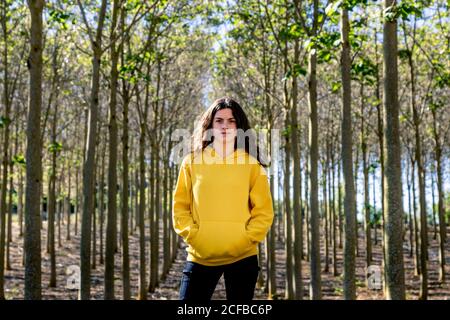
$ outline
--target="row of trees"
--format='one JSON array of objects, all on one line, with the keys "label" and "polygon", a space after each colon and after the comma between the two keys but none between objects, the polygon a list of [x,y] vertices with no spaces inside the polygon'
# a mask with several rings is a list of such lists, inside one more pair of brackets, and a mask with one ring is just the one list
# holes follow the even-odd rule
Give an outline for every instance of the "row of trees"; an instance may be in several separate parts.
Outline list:
[{"label": "row of trees", "polygon": [[[409,233],[410,256],[414,255],[417,273],[421,276],[420,298],[427,299],[428,229],[431,215],[439,243],[440,282],[445,282],[445,259],[446,221],[444,181],[445,168],[448,164],[448,148],[445,144],[449,134],[448,89],[448,6],[443,1],[387,1],[383,4],[364,1],[268,1],[247,0],[223,10],[230,24],[229,38],[221,47],[215,60],[217,86],[222,93],[233,91],[244,101],[249,101],[259,125],[267,128],[284,127],[284,180],[274,180],[282,184],[284,191],[280,191],[279,218],[285,223],[286,279],[285,297],[299,299],[303,297],[301,256],[310,259],[311,285],[311,299],[321,298],[321,269],[320,238],[322,234],[325,248],[325,273],[329,270],[329,256],[332,256],[334,275],[338,275],[336,253],[342,242],[344,257],[344,298],[355,299],[355,255],[365,254],[367,267],[373,263],[372,250],[373,242],[377,243],[377,213],[380,211],[386,298],[405,299],[405,279],[403,261],[403,242],[405,228]],[[275,295],[275,262],[273,253],[275,232],[273,228],[266,244],[269,294]],[[357,213],[362,219],[365,245],[363,254],[357,247],[358,222]],[[425,177],[431,179],[432,204],[426,196]],[[361,187],[361,205],[357,205],[357,185]],[[371,172],[373,177],[372,189],[370,185]],[[403,201],[402,192],[409,197]]]},{"label": "row of trees", "polygon": [[[171,226],[172,191],[179,168],[173,158],[176,128],[191,128],[206,101],[228,94],[235,95],[245,108],[257,130],[270,130],[282,128],[283,140],[280,159],[271,165],[271,185],[277,217],[259,254],[267,273],[259,278],[270,299],[279,296],[275,250],[278,240],[283,243],[286,260],[284,296],[288,299],[304,299],[306,267],[310,272],[310,299],[322,299],[322,273],[343,274],[344,299],[356,299],[356,257],[364,254],[367,268],[376,262],[373,256],[375,246],[382,245],[385,291],[387,299],[405,299],[404,254],[414,257],[416,273],[421,276],[420,299],[428,298],[429,229],[430,225],[439,244],[440,282],[445,282],[446,228],[448,221],[445,178],[449,165],[449,47],[449,4],[441,0],[374,3],[362,0],[325,1],[281,0],[196,1],[134,0],[64,1],[1,1],[2,44],[1,67],[3,96],[1,126],[2,159],[0,209],[0,298],[5,298],[5,274],[10,268],[10,243],[24,240],[25,299],[42,298],[42,272],[50,274],[49,287],[65,285],[57,282],[59,251],[63,242],[80,241],[80,299],[91,298],[91,269],[104,264],[104,299],[117,298],[115,261],[120,257],[121,298],[146,299],[167,275],[180,243]],[[133,293],[130,265],[130,235],[139,237],[139,288]],[[50,256],[50,270],[41,270],[42,254]],[[343,253],[343,270],[338,267],[340,249]],[[18,226],[19,238],[13,239],[13,226]],[[47,238],[46,248],[41,248],[42,233]],[[365,244],[363,251],[357,244],[361,236]]]},{"label": "row of trees", "polygon": [[[202,84],[208,66],[204,56],[210,46],[211,36],[192,23],[195,13],[206,5],[184,1],[173,2],[163,1],[37,1],[21,2],[3,1],[2,5],[3,45],[3,88],[6,101],[2,119],[3,128],[2,207],[1,261],[9,261],[9,245],[12,240],[12,207],[17,204],[18,226],[22,229],[24,215],[25,281],[25,299],[41,299],[41,232],[46,230],[47,250],[51,262],[49,287],[57,286],[57,252],[64,240],[71,241],[74,235],[80,234],[81,299],[90,299],[90,273],[97,263],[105,264],[105,299],[114,299],[114,260],[120,246],[122,253],[123,298],[131,298],[130,281],[129,234],[138,231],[140,239],[140,287],[138,295],[143,300],[158,284],[159,221],[164,219],[164,234],[169,242],[163,244],[169,248],[164,257],[164,273],[168,273],[176,242],[169,220],[170,193],[177,170],[174,162],[169,162],[172,131],[193,121],[204,100]],[[0,263],[0,297],[4,298],[4,266],[9,270],[12,265]],[[31,52],[27,62],[30,76],[29,85],[23,60],[27,49]],[[67,226],[66,239],[61,239],[61,224]],[[146,237],[150,233],[152,247],[148,249]],[[26,184],[25,203],[23,189],[24,180]],[[9,197],[15,190],[19,190],[14,198]],[[147,263],[148,251],[152,260]],[[28,110],[25,102],[29,96]]]}]

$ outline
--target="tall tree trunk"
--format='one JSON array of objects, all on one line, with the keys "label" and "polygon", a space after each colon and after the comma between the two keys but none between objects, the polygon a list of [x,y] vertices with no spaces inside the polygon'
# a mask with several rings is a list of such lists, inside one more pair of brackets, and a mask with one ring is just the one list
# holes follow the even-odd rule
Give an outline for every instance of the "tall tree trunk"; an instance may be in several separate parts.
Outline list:
[{"label": "tall tree trunk", "polygon": [[98,203],[100,223],[99,234],[100,239],[99,248],[99,256],[100,254],[99,262],[102,266],[104,263],[104,236],[105,204],[105,168],[106,146],[102,153],[102,162],[100,178],[100,182],[99,199]]},{"label": "tall tree trunk", "polygon": [[9,173],[10,173],[9,182],[9,190],[10,190],[8,194],[8,221],[7,228],[6,255],[6,259],[5,266],[6,270],[12,270],[11,266],[10,257],[10,245],[12,242],[12,211],[13,207],[12,196],[14,188],[13,183],[13,163],[11,160],[9,164],[10,168]]},{"label": "tall tree trunk", "polygon": [[[382,259],[382,269],[386,270],[385,266],[386,258],[385,224],[386,220],[385,200],[385,155],[384,132],[384,123],[383,106],[381,102],[381,83],[379,71],[379,67],[380,65],[378,57],[378,30],[376,29],[374,33],[375,59],[376,67],[376,84],[375,93],[377,101],[376,107],[377,111],[377,131],[379,151],[380,170],[381,180],[380,186],[381,192],[381,223],[380,227],[382,235],[381,235]],[[386,277],[383,277],[383,287],[386,295],[387,288],[386,283]],[[381,16],[380,19],[384,19]]]},{"label": "tall tree trunk", "polygon": [[432,171],[430,171],[431,182],[430,185],[432,197],[432,210],[433,230],[433,240],[437,240],[437,229],[436,210],[436,204],[435,187],[435,183],[434,172]]},{"label": "tall tree trunk", "polygon": [[19,237],[23,237],[23,213],[24,209],[23,202],[24,189],[23,180],[22,168],[18,169],[19,173],[18,182],[18,198],[17,211],[18,215],[19,231]]},{"label": "tall tree trunk", "polygon": [[370,213],[369,190],[369,172],[367,144],[366,123],[365,125],[364,108],[365,103],[364,96],[364,85],[362,80],[360,84],[361,108],[361,146],[363,165],[364,187],[364,207],[363,205],[364,215],[365,238],[366,246],[366,267],[370,266],[372,261],[372,252],[371,229]]},{"label": "tall tree trunk", "polygon": [[[57,208],[56,212],[57,214],[58,236],[58,248],[61,248],[62,245],[61,240],[61,221],[63,206],[63,202],[61,199],[55,203]],[[64,180],[63,174],[62,173],[57,182],[58,187],[56,195],[59,199],[62,193],[61,192],[62,187],[61,186]],[[62,171],[65,169],[63,168],[60,170]]]},{"label": "tall tree trunk", "polygon": [[342,147],[341,150],[345,185],[344,206],[345,217],[344,266],[344,298],[348,300],[354,300],[356,297],[355,274],[355,240],[356,236],[355,213],[356,204],[353,171],[352,148],[353,148],[352,135],[351,102],[351,66],[349,37],[350,27],[348,14],[348,10],[343,6],[341,13],[341,38],[342,46],[341,63],[343,103],[342,115],[343,115],[341,134]]},{"label": "tall tree trunk", "polygon": [[[94,187],[94,174],[97,134],[98,109],[99,97],[100,73],[100,67],[102,52],[102,36],[104,23],[106,14],[107,0],[102,0],[98,18],[98,24],[95,39],[91,44],[93,51],[92,68],[91,98],[89,110],[88,131],[84,163],[83,168],[83,207],[81,233],[80,248],[81,280],[80,285],[79,297],[82,301],[90,299],[90,274],[91,264],[90,260],[91,250],[90,246],[91,240],[91,219],[94,208],[94,200],[93,195]],[[78,1],[79,6],[82,7],[81,2]]]},{"label": "tall tree trunk", "polygon": [[[145,89],[145,93],[144,112],[139,112],[140,118],[139,153],[139,217],[138,221],[139,225],[139,289],[138,300],[147,300],[147,289],[145,277],[146,277],[145,232],[145,221],[144,217],[146,204],[146,197],[145,186],[146,182],[145,175],[145,155],[146,131],[148,110],[149,88],[149,84],[146,82]],[[147,66],[147,76],[150,74],[149,66]],[[140,106],[140,100],[138,95],[138,109]]]},{"label": "tall tree trunk", "polygon": [[29,0],[27,1],[31,16],[30,54],[27,63],[30,75],[29,82],[29,104],[27,124],[26,177],[25,235],[24,243],[25,257],[25,285],[24,296],[26,300],[41,300],[41,238],[40,229],[41,225],[40,212],[40,201],[42,177],[42,168],[41,151],[42,147],[41,136],[41,127],[42,87],[42,53],[43,49],[42,38],[43,25],[42,24],[42,14],[45,0]]},{"label": "tall tree trunk", "polygon": [[[303,250],[303,236],[302,232],[303,228],[302,222],[303,216],[301,210],[301,176],[300,161],[299,138],[300,128],[299,128],[297,111],[298,105],[298,80],[297,75],[294,75],[292,79],[292,94],[291,117],[290,116],[291,124],[292,145],[293,173],[293,200],[294,222],[295,233],[294,250],[294,268],[295,290],[295,300],[303,300],[302,262]],[[294,45],[294,65],[299,64],[300,55],[299,50],[299,40],[295,38]],[[298,4],[299,0],[295,0]]]},{"label": "tall tree trunk", "polygon": [[417,219],[417,214],[416,191],[416,186],[415,163],[414,156],[411,156],[411,170],[412,188],[413,202],[414,230],[415,244],[416,242],[415,251],[415,275],[420,275],[421,273],[421,268],[420,255],[421,257],[420,249],[419,226]]},{"label": "tall tree trunk", "polygon": [[7,207],[6,198],[8,186],[8,176],[9,148],[10,122],[10,110],[11,108],[9,99],[9,95],[8,51],[8,40],[7,15],[8,5],[3,1],[2,8],[2,23],[4,47],[2,58],[4,67],[3,74],[3,94],[4,112],[5,126],[3,130],[3,145],[2,168],[0,199],[0,300],[5,300],[4,287],[5,253],[6,221],[6,215]]},{"label": "tall tree trunk", "polygon": [[117,64],[118,66],[119,53],[116,47],[115,39],[117,34],[116,28],[117,24],[119,7],[118,0],[113,0],[112,18],[110,40],[111,76],[109,112],[109,144],[108,183],[108,197],[106,241],[105,262],[105,271],[104,275],[105,285],[104,292],[105,300],[111,300],[115,299],[114,286],[114,256],[117,244],[117,182],[118,184],[117,173],[118,141],[118,130],[116,116],[117,96],[118,74]]},{"label": "tall tree trunk", "polygon": [[[168,162],[165,156],[163,162],[164,163],[163,176],[163,200],[162,204],[163,214],[163,265],[162,280],[165,279],[169,271],[170,265],[170,239],[169,237],[170,231],[168,228],[168,224],[169,216],[167,208],[167,195],[168,173],[168,169],[169,167]],[[167,149],[170,150],[170,148]]]},{"label": "tall tree trunk", "polygon": [[[410,175],[411,171],[408,167],[407,170],[407,179],[408,199],[408,220],[409,238],[409,242],[410,246],[409,251],[409,257],[413,259],[414,249],[414,245],[413,238],[414,236],[413,221],[412,213],[413,209],[413,205],[412,188]],[[415,270],[417,270],[417,266],[415,266]]]},{"label": "tall tree trunk", "polygon": [[[172,262],[174,262],[176,258],[177,254],[179,239],[179,238],[175,231],[173,227],[173,222],[170,218],[170,222],[172,234],[171,240],[172,238],[172,245],[171,243],[172,249],[171,248],[172,253]],[[176,172],[178,172],[178,168],[176,165],[172,165],[170,176],[170,191],[171,189],[170,206],[171,210],[169,211],[172,212],[173,210],[173,194],[174,186],[176,182],[175,180],[176,178]]]},{"label": "tall tree trunk", "polygon": [[435,160],[436,164],[437,182],[438,196],[438,205],[439,227],[439,245],[440,249],[439,254],[439,263],[440,267],[439,276],[439,282],[444,283],[446,279],[445,268],[446,263],[445,256],[446,228],[446,224],[444,216],[445,215],[444,200],[443,178],[442,157],[442,151],[441,142],[438,130],[438,126],[436,116],[436,109],[432,108],[433,124],[433,136],[435,144],[434,151]]},{"label": "tall tree trunk", "polygon": [[67,224],[66,235],[66,239],[68,242],[71,238],[71,168],[69,163],[68,165],[67,171],[68,181],[68,188],[67,186],[68,193],[66,197],[65,198],[66,204],[65,209],[66,207]]},{"label": "tall tree trunk", "polygon": [[[123,300],[128,300],[131,298],[130,277],[129,241],[128,243],[129,232],[128,230],[129,218],[128,213],[130,209],[129,202],[129,154],[128,156],[129,148],[128,117],[129,97],[129,92],[124,79],[122,84],[123,104],[123,117],[122,124],[123,128],[122,147],[122,165],[123,169],[122,174],[122,204],[121,225],[122,245],[123,249],[122,256]],[[125,10],[120,10],[120,27],[123,34],[125,26]],[[118,51],[121,55],[123,66],[125,63],[123,53],[123,42],[121,40]]]},{"label": "tall tree trunk", "polygon": [[343,201],[342,198],[342,160],[338,161],[338,205],[339,235],[339,248],[342,249],[343,247],[343,235],[342,237],[343,229],[343,224],[342,217],[343,219],[342,208]]},{"label": "tall tree trunk", "polygon": [[[150,225],[150,236],[151,240],[150,257],[150,271],[149,292],[154,292],[159,283],[159,233],[160,203],[160,172],[159,168],[160,164],[160,156],[157,144],[161,137],[160,130],[161,126],[158,126],[158,122],[162,118],[159,114],[159,102],[157,98],[153,103],[154,119],[154,133],[157,133],[152,139],[152,151],[151,174],[153,176],[153,180],[151,177],[151,197],[150,214],[151,218]],[[157,60],[156,81],[156,97],[160,97],[161,73],[161,60]]]},{"label": "tall tree trunk", "polygon": [[74,210],[75,212],[74,233],[76,237],[78,234],[78,221],[79,203],[79,166],[76,167],[76,171],[75,180],[76,178],[75,185],[75,199]]},{"label": "tall tree trunk", "polygon": [[[309,206],[308,201],[305,201],[305,212],[306,232],[306,261],[310,261],[311,252],[310,237],[310,210]],[[309,199],[309,190],[308,183],[309,185],[308,178],[309,174],[308,161],[305,161],[305,171],[304,169],[305,175],[305,187],[304,185],[305,193],[305,199]]]},{"label": "tall tree trunk", "polygon": [[[400,157],[401,153],[399,125],[398,78],[397,57],[398,52],[397,33],[397,23],[396,19],[390,20],[384,16],[383,37],[384,66],[383,70],[384,76],[384,92],[383,96],[384,114],[384,121],[385,125],[384,136],[386,142],[385,177],[385,198],[384,198],[386,213],[385,228],[385,237],[386,261],[385,265],[386,285],[386,291],[387,299],[400,300],[405,299],[405,281],[403,261],[402,234],[402,213],[403,215],[402,200],[401,164]],[[395,4],[395,0],[385,0],[384,3],[385,10]]]},{"label": "tall tree trunk", "polygon": [[[285,299],[294,299],[293,274],[292,230],[291,194],[290,179],[291,165],[291,161],[290,157],[291,151],[291,143],[289,135],[286,135],[285,150],[285,159],[284,186],[284,202],[285,222],[284,226],[285,240],[284,244],[286,255],[285,294]],[[290,126],[290,118],[287,112],[285,122],[286,120],[286,126]]]},{"label": "tall tree trunk", "polygon": [[[56,187],[56,169],[57,171],[56,163],[57,159],[56,134],[58,114],[58,103],[55,103],[55,106],[52,124],[52,135],[51,139],[53,147],[51,151],[51,155],[52,163],[49,179],[48,198],[48,226],[47,224],[48,232],[48,246],[50,258],[50,280],[49,287],[56,287],[56,267],[55,244],[55,218],[57,202]],[[56,57],[56,51],[53,56]]]},{"label": "tall tree trunk", "polygon": [[327,273],[329,272],[329,233],[328,231],[329,227],[328,222],[329,224],[328,214],[329,216],[329,210],[327,194],[327,161],[325,158],[322,164],[322,192],[323,196],[322,200],[323,214],[323,231],[325,247],[325,259],[324,272]]},{"label": "tall tree trunk", "polygon": [[333,253],[333,275],[338,277],[337,256],[337,248],[336,225],[336,221],[335,198],[335,172],[334,151],[332,146],[330,149],[330,164],[331,166],[328,171],[328,187],[329,193],[328,197],[330,202],[331,234]]},{"label": "tall tree trunk", "polygon": [[321,285],[320,238],[319,219],[318,186],[318,125],[317,90],[317,56],[315,50],[310,52],[308,69],[309,77],[308,81],[309,91],[309,149],[310,153],[309,158],[309,176],[310,184],[309,188],[310,196],[310,206],[311,236],[311,255],[310,259],[311,279],[311,299],[317,300],[322,298]]}]

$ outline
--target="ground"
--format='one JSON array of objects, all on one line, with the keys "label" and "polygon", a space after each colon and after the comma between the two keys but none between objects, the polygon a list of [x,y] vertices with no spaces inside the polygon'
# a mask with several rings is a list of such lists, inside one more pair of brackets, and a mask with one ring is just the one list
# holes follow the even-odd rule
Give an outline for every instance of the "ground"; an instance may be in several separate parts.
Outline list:
[{"label": "ground", "polygon": [[[72,222],[71,240],[66,240],[66,225],[61,224],[61,246],[58,246],[58,229],[56,229],[56,237],[57,286],[49,289],[50,263],[49,256],[46,252],[46,222],[43,223],[42,238],[42,291],[43,299],[77,299],[77,289],[67,289],[68,276],[66,272],[69,266],[79,264],[79,246],[80,234],[74,236],[73,221]],[[10,245],[10,262],[11,270],[5,270],[5,294],[7,299],[23,299],[24,293],[24,268],[22,264],[23,246],[23,240],[19,235],[19,230],[14,216],[13,223],[13,241]],[[447,281],[444,285],[438,282],[438,242],[434,238],[434,233],[430,229],[429,248],[429,299],[450,299],[450,240],[446,243]],[[181,243],[177,256],[166,278],[161,281],[156,291],[148,294],[148,299],[165,300],[177,299],[182,267],[186,257],[185,246]],[[330,258],[329,272],[324,272],[324,249],[322,240],[322,287],[323,299],[343,299],[342,280],[342,250],[338,249],[337,264],[339,276],[333,276],[333,265]],[[366,283],[366,273],[364,249],[364,240],[361,233],[358,242],[360,254],[357,258],[356,280],[357,292],[357,299],[383,299],[382,290],[368,290]],[[406,240],[404,250],[407,299],[418,299],[420,285],[420,277],[414,274],[414,261],[409,256],[409,249]],[[139,256],[138,245],[138,234],[136,232],[129,237],[130,243],[130,262],[132,299],[136,298],[138,290]],[[284,299],[285,273],[285,258],[282,241],[278,241],[276,250],[277,264],[277,294],[279,299]],[[91,299],[103,299],[103,279],[104,265],[99,265],[99,249],[97,249],[97,260],[96,267],[92,272]],[[122,295],[121,270],[121,248],[115,258],[116,273],[115,294],[117,299],[121,299]],[[309,261],[302,260],[305,299],[309,299]],[[225,299],[225,291],[223,278],[221,278],[212,299]],[[381,247],[379,243],[373,247],[373,265],[381,266]],[[262,288],[257,287],[255,294],[255,299],[267,299],[267,295]],[[149,247],[147,238],[147,258]],[[262,270],[265,271],[265,266],[261,264]],[[332,257],[332,252],[330,247],[330,257]]]}]

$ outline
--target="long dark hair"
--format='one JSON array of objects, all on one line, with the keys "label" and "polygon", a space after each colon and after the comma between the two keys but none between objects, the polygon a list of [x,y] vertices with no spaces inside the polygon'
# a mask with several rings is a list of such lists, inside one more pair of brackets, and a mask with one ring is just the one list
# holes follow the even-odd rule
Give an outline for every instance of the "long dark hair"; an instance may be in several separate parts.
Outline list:
[{"label": "long dark hair", "polygon": [[[236,122],[236,128],[244,131],[245,132],[251,128],[249,121],[243,109],[237,101],[230,97],[223,97],[214,101],[202,115],[193,135],[194,152],[198,152],[202,151],[215,140],[213,135],[209,140],[205,135],[205,131],[212,129],[214,116],[219,110],[226,109],[231,109],[234,118]],[[252,134],[249,136],[245,136],[244,148],[247,153],[255,158],[262,166],[267,167],[268,163],[260,152],[255,136]],[[237,148],[237,138],[235,138],[234,147],[235,151]],[[256,148],[250,148],[251,143],[255,143]],[[256,152],[256,154],[252,154]]]}]

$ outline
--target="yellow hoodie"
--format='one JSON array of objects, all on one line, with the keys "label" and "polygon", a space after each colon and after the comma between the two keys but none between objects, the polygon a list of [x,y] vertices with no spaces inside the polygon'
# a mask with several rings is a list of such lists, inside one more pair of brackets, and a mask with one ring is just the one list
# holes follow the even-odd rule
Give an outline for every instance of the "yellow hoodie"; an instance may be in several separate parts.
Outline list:
[{"label": "yellow hoodie", "polygon": [[258,253],[257,244],[264,239],[273,221],[273,209],[267,173],[257,160],[240,148],[224,159],[215,152],[214,148],[208,146],[200,153],[187,155],[183,160],[174,194],[172,218],[175,231],[182,237],[187,244],[188,260],[204,265],[213,266],[229,264]]}]

